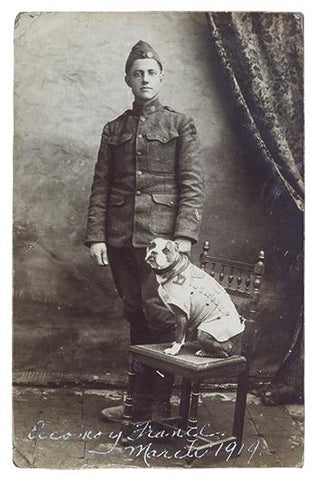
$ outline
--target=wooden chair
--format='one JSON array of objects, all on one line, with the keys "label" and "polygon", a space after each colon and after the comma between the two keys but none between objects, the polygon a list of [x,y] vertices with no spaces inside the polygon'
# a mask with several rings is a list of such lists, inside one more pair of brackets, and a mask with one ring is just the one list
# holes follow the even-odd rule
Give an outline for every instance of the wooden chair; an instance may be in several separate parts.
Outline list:
[{"label": "wooden chair", "polygon": [[[220,358],[202,358],[194,356],[197,347],[187,343],[176,357],[167,355],[162,352],[170,344],[136,345],[129,347],[130,365],[135,361],[161,371],[169,372],[182,377],[181,399],[179,410],[179,416],[166,419],[155,420],[155,424],[171,429],[176,427],[183,429],[186,433],[186,449],[192,453],[186,460],[192,459],[195,451],[216,447],[221,444],[226,445],[231,442],[236,442],[235,453],[242,447],[242,442],[248,383],[249,369],[252,353],[252,339],[256,331],[255,317],[260,294],[260,288],[264,271],[264,252],[260,250],[256,263],[252,264],[212,257],[209,253],[209,244],[206,240],[200,258],[200,267],[218,281],[226,290],[230,294],[245,322],[245,328],[241,355],[237,355],[224,359]],[[232,435],[211,442],[203,437],[197,436],[198,404],[200,385],[205,379],[209,383],[223,383],[227,380],[237,379],[237,389],[232,430]],[[135,374],[130,367],[123,425],[123,430],[127,436],[134,424],[131,419],[131,410],[133,402],[133,382]]]}]

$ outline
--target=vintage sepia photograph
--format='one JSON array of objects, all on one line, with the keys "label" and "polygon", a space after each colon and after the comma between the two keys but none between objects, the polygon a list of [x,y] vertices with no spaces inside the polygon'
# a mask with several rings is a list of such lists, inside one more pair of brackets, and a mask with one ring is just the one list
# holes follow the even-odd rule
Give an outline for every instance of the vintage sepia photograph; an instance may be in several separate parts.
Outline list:
[{"label": "vintage sepia photograph", "polygon": [[27,11],[15,16],[14,35],[13,259],[13,389],[13,464],[21,469],[192,468],[298,468],[304,465],[304,16],[300,12],[195,11],[67,12]]}]

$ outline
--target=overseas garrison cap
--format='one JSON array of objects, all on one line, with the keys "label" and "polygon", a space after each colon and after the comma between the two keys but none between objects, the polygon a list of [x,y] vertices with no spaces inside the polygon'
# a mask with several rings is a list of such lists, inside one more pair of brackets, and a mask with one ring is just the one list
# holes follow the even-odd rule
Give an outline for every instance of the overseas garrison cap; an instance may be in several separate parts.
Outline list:
[{"label": "overseas garrison cap", "polygon": [[128,74],[128,72],[132,65],[135,60],[148,58],[149,59],[153,59],[157,61],[162,69],[162,64],[160,59],[158,55],[152,47],[147,43],[141,40],[133,46],[128,58],[126,62],[125,69],[126,74]]}]

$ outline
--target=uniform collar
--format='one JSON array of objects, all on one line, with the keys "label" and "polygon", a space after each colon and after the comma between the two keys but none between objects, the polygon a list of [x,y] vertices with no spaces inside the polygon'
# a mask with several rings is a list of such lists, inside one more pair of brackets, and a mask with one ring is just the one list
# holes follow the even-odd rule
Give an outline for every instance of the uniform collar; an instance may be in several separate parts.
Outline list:
[{"label": "uniform collar", "polygon": [[133,102],[133,113],[134,113],[138,116],[140,116],[146,114],[150,114],[162,109],[163,108],[158,97],[156,97],[144,103],[139,103],[136,101]]}]

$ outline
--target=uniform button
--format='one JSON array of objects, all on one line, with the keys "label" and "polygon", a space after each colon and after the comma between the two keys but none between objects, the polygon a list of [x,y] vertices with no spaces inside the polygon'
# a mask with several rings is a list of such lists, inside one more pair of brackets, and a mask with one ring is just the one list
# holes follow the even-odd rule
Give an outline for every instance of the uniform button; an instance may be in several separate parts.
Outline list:
[{"label": "uniform button", "polygon": [[144,122],[145,121],[145,117],[144,116],[140,116],[140,121]]},{"label": "uniform button", "polygon": [[156,107],[155,106],[151,106],[150,109],[153,113],[156,109]]},{"label": "uniform button", "polygon": [[138,138],[140,139],[144,137],[143,136],[142,134],[138,134],[137,137]]},{"label": "uniform button", "polygon": [[141,191],[136,191],[136,195],[139,196],[141,195]]},{"label": "uniform button", "polygon": [[142,152],[141,151],[137,151],[137,155],[142,155]]},{"label": "uniform button", "polygon": [[142,176],[142,171],[141,170],[137,170],[136,173],[136,174],[140,176],[141,174]]}]

